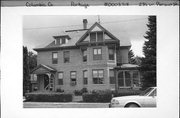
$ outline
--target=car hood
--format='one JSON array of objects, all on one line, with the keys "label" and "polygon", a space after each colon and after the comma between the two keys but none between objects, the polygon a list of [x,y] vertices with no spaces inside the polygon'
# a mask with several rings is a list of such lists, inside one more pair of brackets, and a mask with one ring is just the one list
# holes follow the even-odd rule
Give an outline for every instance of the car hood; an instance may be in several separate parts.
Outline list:
[{"label": "car hood", "polygon": [[112,99],[121,100],[125,100],[132,99],[130,100],[137,99],[135,100],[139,99],[142,99],[146,97],[147,96],[134,95],[132,96],[127,96],[115,97]]}]

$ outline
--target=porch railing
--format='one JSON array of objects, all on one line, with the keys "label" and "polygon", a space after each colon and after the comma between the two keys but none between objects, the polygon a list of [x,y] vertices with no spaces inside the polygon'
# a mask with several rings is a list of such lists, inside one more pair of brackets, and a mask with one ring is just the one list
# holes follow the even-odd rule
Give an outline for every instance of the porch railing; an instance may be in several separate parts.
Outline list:
[{"label": "porch railing", "polygon": [[49,88],[50,84],[48,84],[45,88],[45,90],[49,90]]}]

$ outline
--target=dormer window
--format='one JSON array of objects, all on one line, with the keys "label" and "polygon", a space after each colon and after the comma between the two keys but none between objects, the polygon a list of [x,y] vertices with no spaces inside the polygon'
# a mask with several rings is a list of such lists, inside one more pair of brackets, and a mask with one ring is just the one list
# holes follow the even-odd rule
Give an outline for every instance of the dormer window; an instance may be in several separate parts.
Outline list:
[{"label": "dormer window", "polygon": [[103,40],[103,32],[93,32],[91,33],[90,34],[90,41],[93,42],[102,42]]},{"label": "dormer window", "polygon": [[66,42],[66,38],[64,38],[60,39],[61,43],[59,44],[65,44]]},{"label": "dormer window", "polygon": [[67,40],[66,38],[61,38],[59,39],[55,39],[55,44],[59,45],[64,44],[68,41]]},{"label": "dormer window", "polygon": [[64,35],[62,36],[54,36],[55,40],[55,45],[60,45],[65,44],[69,41],[67,40],[70,40],[70,37],[68,35]]}]

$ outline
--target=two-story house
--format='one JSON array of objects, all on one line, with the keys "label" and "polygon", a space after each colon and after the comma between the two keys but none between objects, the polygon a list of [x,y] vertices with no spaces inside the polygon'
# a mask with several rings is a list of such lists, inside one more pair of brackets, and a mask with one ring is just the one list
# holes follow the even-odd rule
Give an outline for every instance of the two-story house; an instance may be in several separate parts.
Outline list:
[{"label": "two-story house", "polygon": [[100,90],[136,87],[138,87],[140,82],[140,77],[139,72],[136,65],[128,64],[128,52],[131,46],[130,40],[125,40],[113,35],[113,32],[110,32],[106,29],[100,24],[96,22],[89,29],[87,26],[87,21],[85,18],[83,21],[83,29],[71,30],[67,31],[61,35],[52,37],[55,39],[51,43],[43,48],[37,48],[33,49],[38,53],[37,60],[38,66],[32,71],[31,78],[36,83],[33,86],[33,91],[35,87],[38,91],[56,91],[57,89],[61,89],[68,92],[72,92],[75,90],[81,90],[82,88],[86,88],[89,90]]}]

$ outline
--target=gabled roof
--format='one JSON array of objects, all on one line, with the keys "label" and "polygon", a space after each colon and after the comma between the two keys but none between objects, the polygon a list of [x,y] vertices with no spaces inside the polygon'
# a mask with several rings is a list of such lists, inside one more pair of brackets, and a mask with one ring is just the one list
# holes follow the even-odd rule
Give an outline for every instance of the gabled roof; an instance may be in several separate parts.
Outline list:
[{"label": "gabled roof", "polygon": [[120,46],[131,46],[130,40],[126,37],[128,36],[122,36],[126,34],[124,34],[119,31],[114,32],[112,29],[106,28],[98,23],[97,22],[95,23],[87,30],[88,29],[83,30],[84,29],[78,28],[76,29],[81,29],[81,30],[75,30],[69,29],[73,31],[68,32],[64,32],[62,33],[58,36],[54,36],[54,38],[56,38],[64,36],[68,36],[69,38],[68,42],[64,44],[59,45],[55,44],[55,41],[53,41],[49,44],[43,48],[36,48],[34,49],[35,51],[42,50],[52,49],[61,48],[73,47],[77,47],[76,44],[82,41],[86,36],[89,32],[91,32],[92,29],[97,26],[98,27],[108,34],[108,36],[115,40],[116,41],[120,41]]},{"label": "gabled roof", "polygon": [[42,73],[52,72],[56,72],[57,70],[47,65],[41,64],[39,65],[34,69],[31,71],[31,73],[36,74],[41,74],[39,73],[43,74]]},{"label": "gabled roof", "polygon": [[83,39],[84,41],[84,39],[88,33],[90,33],[94,27],[95,29],[96,25],[98,27],[103,31],[108,34],[111,38],[117,41],[119,41],[119,39],[117,38],[107,30],[98,23],[96,21],[85,34],[78,40],[76,44],[81,42]]}]

